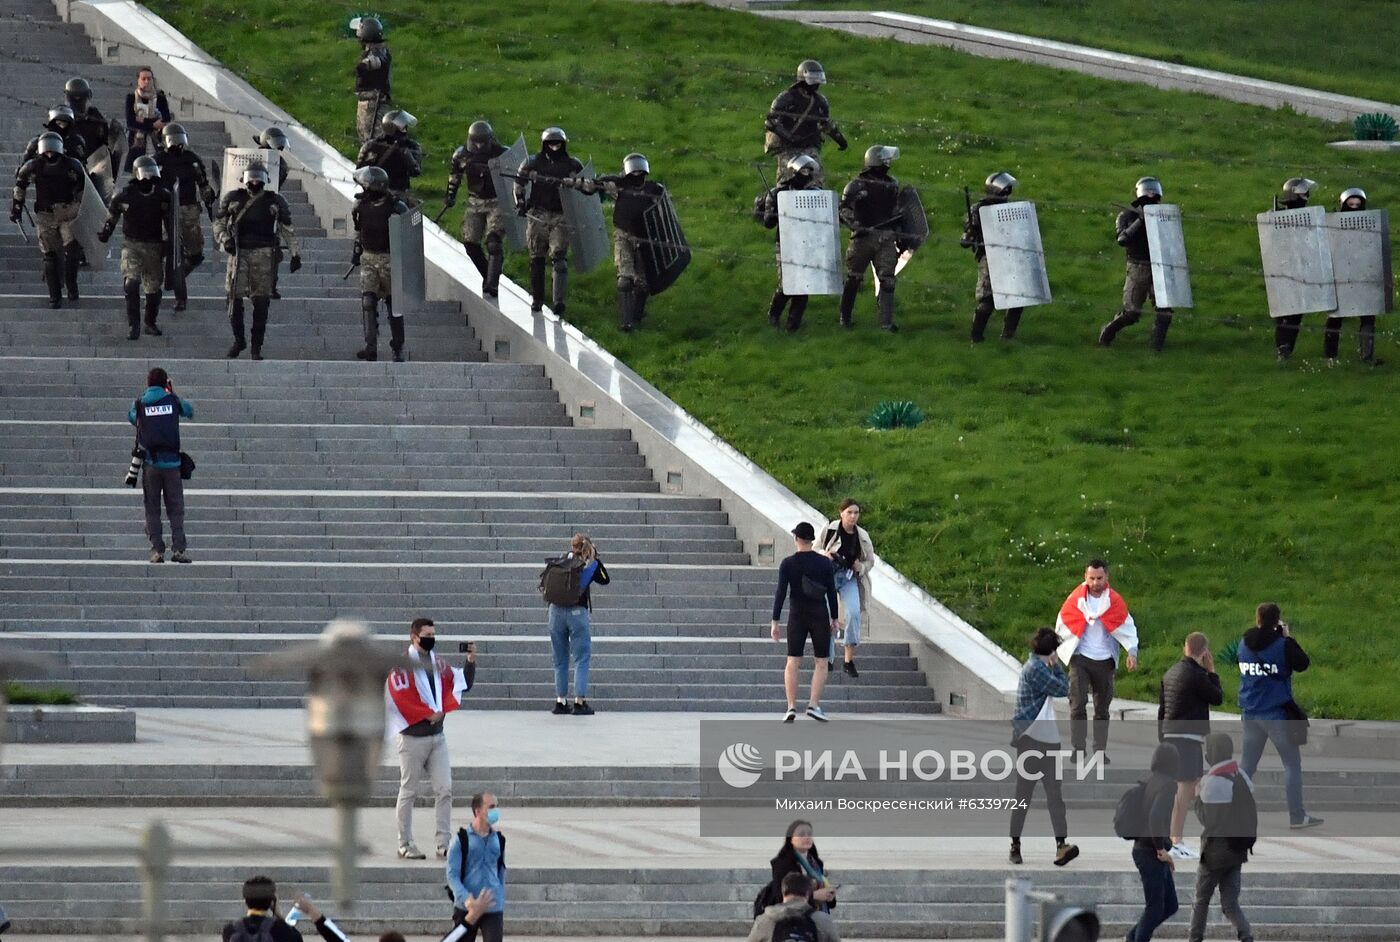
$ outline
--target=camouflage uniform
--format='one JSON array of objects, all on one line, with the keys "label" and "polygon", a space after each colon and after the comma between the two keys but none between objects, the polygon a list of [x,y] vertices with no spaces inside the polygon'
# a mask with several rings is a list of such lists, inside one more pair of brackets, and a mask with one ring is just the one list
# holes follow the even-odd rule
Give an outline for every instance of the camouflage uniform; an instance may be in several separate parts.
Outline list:
[{"label": "camouflage uniform", "polygon": [[1126,272],[1122,300],[1122,308],[1125,313],[1140,316],[1145,301],[1151,298],[1155,308],[1156,306],[1151,266],[1149,262],[1143,262],[1129,259],[1126,263]]},{"label": "camouflage uniform", "polygon": [[78,217],[81,204],[76,202],[55,204],[47,210],[35,210],[34,215],[35,225],[41,250],[44,254],[59,253],[66,246],[76,243],[76,238],[71,225]]},{"label": "camouflage uniform", "polygon": [[531,258],[543,259],[548,256],[557,259],[565,256],[571,244],[571,232],[563,212],[532,209],[527,216],[527,249]]},{"label": "camouflage uniform", "polygon": [[645,292],[649,290],[645,269],[639,258],[640,246],[637,238],[620,229],[614,229],[614,260],[619,281],[630,278],[635,289]]},{"label": "camouflage uniform", "polygon": [[121,251],[121,273],[124,281],[129,282],[139,281],[143,292],[147,295],[159,294],[163,288],[164,271],[163,260],[164,256],[163,245],[159,243],[142,242],[126,239],[123,243]]},{"label": "camouflage uniform", "polygon": [[498,199],[469,196],[461,227],[461,237],[464,243],[482,243],[488,234],[503,237],[506,230],[505,217],[501,210]]},{"label": "camouflage uniform", "polygon": [[357,119],[356,124],[358,141],[363,144],[372,139],[378,132],[380,122],[384,112],[384,98],[380,93],[374,92],[360,93],[357,105]]},{"label": "camouflage uniform", "polygon": [[202,259],[204,244],[201,223],[201,208],[198,204],[180,205],[178,212],[179,216],[179,242],[182,255],[187,259],[198,257]]},{"label": "camouflage uniform", "polygon": [[273,248],[241,248],[236,255],[229,256],[227,266],[226,290],[235,298],[270,298],[273,284]]},{"label": "camouflage uniform", "polygon": [[360,265],[360,290],[362,294],[368,293],[373,294],[380,298],[387,299],[392,297],[391,258],[389,254],[369,251],[364,251],[361,256]]}]

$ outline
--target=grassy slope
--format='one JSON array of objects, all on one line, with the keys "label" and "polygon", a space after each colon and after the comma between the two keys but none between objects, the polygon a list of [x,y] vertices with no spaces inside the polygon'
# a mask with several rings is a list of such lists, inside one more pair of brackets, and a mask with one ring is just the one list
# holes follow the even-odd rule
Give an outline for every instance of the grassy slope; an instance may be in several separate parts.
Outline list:
[{"label": "grassy slope", "polygon": [[796,6],[813,8],[891,10],[1032,35],[1395,103],[1400,67],[1388,44],[1369,39],[1393,34],[1396,9],[1392,0],[1349,0],[1344,4],[1317,3],[1312,0],[1220,0],[1208,4],[1195,0],[999,0],[994,4],[980,0],[801,0]]},{"label": "grassy slope", "polygon": [[[1106,554],[1145,632],[1144,671],[1120,687],[1127,695],[1148,696],[1188,630],[1207,630],[1219,647],[1248,621],[1257,602],[1277,597],[1318,663],[1302,688],[1308,705],[1330,714],[1400,719],[1400,694],[1372,652],[1395,649],[1397,426],[1380,415],[1396,386],[1393,370],[1319,369],[1316,319],[1288,369],[1274,365],[1252,220],[1286,176],[1305,170],[1329,195],[1359,181],[1385,206],[1400,178],[1392,163],[1324,149],[1337,129],[1293,116],[926,49],[865,40],[713,10],[598,0],[538,0],[534,5],[397,0],[380,6],[392,22],[398,100],[421,117],[429,170],[417,192],[440,201],[448,155],[473,117],[488,115],[504,138],[558,122],[605,167],[639,147],[675,193],[698,260],[676,288],[656,301],[646,332],[629,337],[616,332],[611,268],[577,279],[570,317],[698,417],[820,508],[857,494],[880,553],[1010,650],[1053,614],[1089,554]],[[762,111],[795,61],[810,54],[824,60],[833,79],[829,92],[854,147],[828,156],[836,186],[858,168],[861,148],[886,139],[904,149],[896,172],[922,188],[936,235],[900,281],[901,335],[876,333],[868,292],[853,335],[837,330],[834,299],[815,299],[800,337],[776,336],[761,323],[772,280],[771,235],[749,220]],[[353,110],[347,82],[356,48],[335,38],[338,5],[240,0],[159,0],[153,6],[348,153]],[[1005,165],[1040,205],[1057,303],[1028,311],[1018,344],[966,345],[973,264],[957,244],[964,186]],[[1147,172],[1163,176],[1170,197],[1186,204],[1199,310],[1178,319],[1166,356],[1148,355],[1143,323],[1107,352],[1091,344],[1098,325],[1118,307],[1123,260],[1112,238],[1113,202]],[[916,399],[931,418],[917,431],[877,435],[861,429],[861,417],[881,398]],[[878,76],[899,93],[858,83]],[[1380,345],[1394,359],[1394,336]]]}]

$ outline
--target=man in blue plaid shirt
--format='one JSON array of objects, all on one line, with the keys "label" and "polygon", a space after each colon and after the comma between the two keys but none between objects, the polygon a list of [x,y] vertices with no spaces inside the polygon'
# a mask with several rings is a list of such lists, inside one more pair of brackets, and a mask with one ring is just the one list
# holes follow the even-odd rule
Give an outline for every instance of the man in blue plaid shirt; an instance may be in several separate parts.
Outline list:
[{"label": "man in blue plaid shirt", "polygon": [[1062,749],[1052,701],[1053,697],[1068,697],[1070,682],[1055,652],[1060,641],[1053,628],[1043,627],[1030,640],[1031,654],[1023,668],[1018,685],[1016,708],[1012,720],[1012,744],[1017,750],[1017,785],[1010,829],[1011,845],[1009,859],[1012,864],[1022,864],[1020,837],[1037,782],[1043,782],[1050,816],[1055,832],[1057,849],[1054,864],[1062,867],[1079,855],[1078,846],[1067,843],[1067,821],[1055,753]]}]

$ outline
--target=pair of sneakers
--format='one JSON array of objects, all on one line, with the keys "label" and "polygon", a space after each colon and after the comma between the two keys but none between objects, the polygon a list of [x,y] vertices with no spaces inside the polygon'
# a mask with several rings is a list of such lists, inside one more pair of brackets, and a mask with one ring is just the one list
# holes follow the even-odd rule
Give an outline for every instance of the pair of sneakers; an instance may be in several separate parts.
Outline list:
[{"label": "pair of sneakers", "polygon": [[[815,704],[809,704],[806,710],[806,715],[815,720],[821,722],[828,722],[829,718],[825,714],[820,706]],[[790,723],[794,722],[797,716],[797,711],[795,706],[789,706],[784,714],[782,722],[786,723]]]},{"label": "pair of sneakers", "polygon": [[1172,858],[1182,860],[1194,860],[1199,859],[1199,854],[1186,845],[1182,839],[1174,842],[1168,853]]},{"label": "pair of sneakers", "polygon": [[579,698],[571,705],[564,700],[556,699],[552,711],[554,715],[594,715],[595,711],[585,699]]},{"label": "pair of sneakers", "polygon": [[[426,859],[426,856],[414,843],[400,844],[397,852],[399,857],[403,859],[416,860]],[[447,859],[448,848],[444,845],[439,845],[436,849],[436,857],[440,859]]]},{"label": "pair of sneakers", "polygon": [[[1053,862],[1055,866],[1064,866],[1079,856],[1079,849],[1077,845],[1061,842],[1057,842],[1056,856]],[[1020,840],[1012,840],[1009,854],[1009,862],[1013,865],[1021,865],[1023,861]]]},{"label": "pair of sneakers", "polygon": [[[178,563],[190,563],[193,561],[184,550],[173,552],[171,556],[171,562]],[[165,562],[164,553],[153,550],[150,555],[150,562],[154,564],[160,564]]]}]

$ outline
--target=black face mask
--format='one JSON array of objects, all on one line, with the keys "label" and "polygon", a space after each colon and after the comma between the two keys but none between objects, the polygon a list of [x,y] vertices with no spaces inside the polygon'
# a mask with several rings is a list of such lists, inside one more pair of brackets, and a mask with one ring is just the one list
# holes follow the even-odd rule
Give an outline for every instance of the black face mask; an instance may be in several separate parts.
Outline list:
[{"label": "black face mask", "polygon": [[144,192],[149,193],[153,191],[156,185],[156,180],[152,179],[137,180],[138,187]]},{"label": "black face mask", "polygon": [[251,194],[256,195],[262,192],[265,185],[259,181],[250,181],[246,184],[246,188]]},{"label": "black face mask", "polygon": [[425,652],[431,652],[435,645],[435,637],[431,636],[420,636],[417,643],[421,650]]}]

